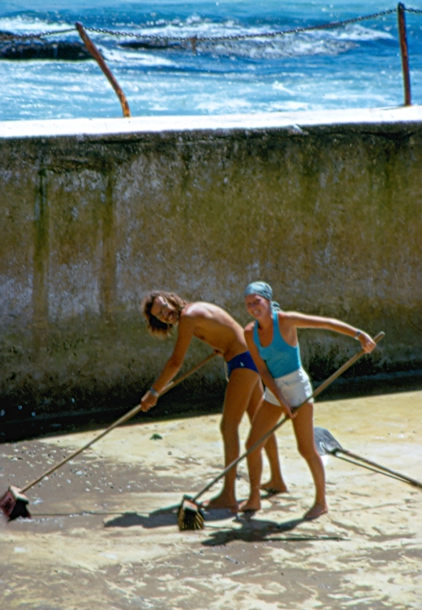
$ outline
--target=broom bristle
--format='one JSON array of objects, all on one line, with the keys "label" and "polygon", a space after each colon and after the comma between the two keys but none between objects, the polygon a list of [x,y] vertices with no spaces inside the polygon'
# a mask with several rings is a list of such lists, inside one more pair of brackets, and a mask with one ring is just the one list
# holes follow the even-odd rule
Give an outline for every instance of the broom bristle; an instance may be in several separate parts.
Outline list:
[{"label": "broom bristle", "polygon": [[179,530],[193,530],[204,529],[204,523],[205,521],[204,516],[200,508],[191,498],[185,497],[178,511],[178,520]]},{"label": "broom bristle", "polygon": [[8,490],[0,500],[0,507],[3,512],[9,521],[13,520],[19,517],[28,518],[32,518],[27,508],[29,501],[27,497],[16,487],[10,486]]}]

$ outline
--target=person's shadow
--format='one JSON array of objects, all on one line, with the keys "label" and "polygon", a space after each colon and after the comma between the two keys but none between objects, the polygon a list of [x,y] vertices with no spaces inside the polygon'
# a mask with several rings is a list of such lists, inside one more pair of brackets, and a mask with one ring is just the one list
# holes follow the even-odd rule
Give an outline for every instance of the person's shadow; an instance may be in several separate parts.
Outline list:
[{"label": "person's shadow", "polygon": [[233,541],[256,542],[264,541],[299,542],[309,542],[333,540],[338,542],[342,537],[330,535],[314,535],[307,533],[302,534],[280,535],[284,533],[291,532],[303,523],[309,523],[310,522],[302,518],[294,519],[279,523],[273,521],[257,519],[249,516],[246,518],[239,516],[236,520],[241,522],[241,528],[219,529],[215,529],[210,533],[210,537],[201,543],[205,546],[213,546],[226,545]]},{"label": "person's shadow", "polygon": [[165,527],[177,525],[177,513],[180,505],[175,505],[153,511],[149,514],[143,515],[136,512],[126,512],[104,523],[104,527],[117,527],[124,528],[136,526],[141,526],[148,529],[161,527]]},{"label": "person's shadow", "polygon": [[[178,525],[178,511],[182,505],[174,505],[161,508],[144,515],[134,512],[126,512],[104,523],[104,527],[126,527],[141,526],[148,529],[169,526]],[[236,517],[229,509],[215,509],[208,511],[200,510],[204,514],[206,522],[213,522]]]},{"label": "person's shadow", "polygon": [[[240,514],[234,515],[230,510],[220,509],[215,509],[208,511],[204,511],[205,519],[205,531],[209,531],[209,537],[200,543],[207,547],[226,545],[234,541],[255,542],[264,541],[309,542],[333,540],[338,541],[343,539],[339,536],[315,535],[307,533],[301,534],[283,535],[284,533],[291,532],[303,523],[310,523],[302,518],[278,522],[268,520],[256,519],[254,514]],[[177,517],[180,505],[174,505],[153,511],[147,515],[142,515],[135,512],[124,513],[106,522],[103,527],[127,527],[140,526],[148,529],[162,527],[178,527]],[[240,523],[242,527],[232,527],[213,525],[220,521],[230,519],[232,523]]]},{"label": "person's shadow", "polygon": [[[181,504],[166,507],[158,509],[147,514],[140,514],[136,512],[126,512],[106,522],[105,527],[123,527],[141,526],[149,529],[153,528],[170,526],[178,524],[178,512],[183,503],[183,499]],[[240,513],[234,513],[229,509],[220,508],[218,509],[209,509],[201,508],[199,504],[199,508],[204,516],[205,523],[231,519],[239,519]],[[269,498],[275,495],[274,493],[266,493],[261,497]],[[249,519],[246,514],[244,519]],[[186,495],[184,498],[190,499]]]}]

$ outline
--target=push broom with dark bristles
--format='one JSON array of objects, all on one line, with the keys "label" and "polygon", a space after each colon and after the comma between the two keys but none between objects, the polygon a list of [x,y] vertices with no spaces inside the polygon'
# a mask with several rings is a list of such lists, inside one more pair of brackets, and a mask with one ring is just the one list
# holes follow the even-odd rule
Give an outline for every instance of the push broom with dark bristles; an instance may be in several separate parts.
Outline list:
[{"label": "push broom with dark bristles", "polygon": [[10,486],[8,490],[0,500],[0,507],[9,520],[13,520],[19,517],[28,518],[32,518],[27,508],[29,500],[19,488],[12,486]]},{"label": "push broom with dark bristles", "polygon": [[[252,445],[249,449],[230,464],[215,478],[193,497],[185,495],[177,512],[179,531],[204,529],[205,521],[204,515],[198,502],[199,498],[241,461],[267,440],[274,432],[286,422],[289,418],[285,416],[271,429],[262,437]],[[293,410],[296,411],[302,406],[310,400],[316,397],[336,379],[355,363],[359,358],[366,354],[363,349],[353,356],[326,380],[304,401]],[[385,336],[385,332],[379,332],[373,340],[377,343]]]},{"label": "push broom with dark bristles", "polygon": [[[27,507],[29,501],[24,493],[65,464],[74,458],[121,424],[125,423],[137,414],[141,409],[141,405],[138,405],[116,421],[93,439],[77,450],[21,489],[14,486],[10,486],[7,491],[0,499],[0,508],[9,521],[13,520],[19,517],[28,518],[32,518]],[[161,396],[191,375],[213,358],[217,353],[213,352],[197,365],[176,380],[171,382],[164,388],[160,394]]]},{"label": "push broom with dark bristles", "polygon": [[181,531],[186,530],[195,530],[204,529],[205,521],[204,515],[201,509],[194,499],[186,495],[185,495],[181,504],[178,510],[178,514],[177,515],[179,528]]}]

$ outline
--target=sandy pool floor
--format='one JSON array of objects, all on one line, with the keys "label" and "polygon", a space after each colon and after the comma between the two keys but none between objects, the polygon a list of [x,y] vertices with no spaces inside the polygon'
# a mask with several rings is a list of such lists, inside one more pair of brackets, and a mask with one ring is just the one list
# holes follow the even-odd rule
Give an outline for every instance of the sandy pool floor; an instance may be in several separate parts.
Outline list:
[{"label": "sandy pool floor", "polygon": [[[314,522],[305,522],[300,518],[313,501],[313,486],[305,464],[297,453],[290,425],[282,426],[277,436],[289,493],[264,498],[262,510],[249,520],[223,510],[207,512],[205,529],[197,532],[179,532],[176,513],[184,494],[195,494],[224,469],[218,415],[160,421],[150,421],[118,428],[27,493],[32,520],[0,521],[1,560],[0,581],[0,607],[44,610],[141,609],[219,610],[316,609],[422,609],[422,489],[330,456],[325,458],[330,512]],[[317,403],[315,425],[326,428],[347,449],[415,479],[422,480],[422,392],[415,391]],[[95,435],[92,431],[0,445],[0,495],[12,484],[22,487]],[[246,465],[243,461],[238,468],[237,499],[245,497],[248,489]],[[212,497],[221,487],[219,482],[202,499]],[[248,426],[245,419],[241,429],[242,443],[246,438]]]}]

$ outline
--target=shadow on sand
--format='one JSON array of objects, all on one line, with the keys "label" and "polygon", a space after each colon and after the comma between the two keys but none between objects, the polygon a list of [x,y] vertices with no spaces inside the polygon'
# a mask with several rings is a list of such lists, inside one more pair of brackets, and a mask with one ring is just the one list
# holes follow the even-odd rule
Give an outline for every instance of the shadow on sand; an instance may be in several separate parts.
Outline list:
[{"label": "shadow on sand", "polygon": [[[221,509],[205,512],[206,522],[205,530],[207,528],[207,524],[229,519],[231,518],[234,527],[211,525],[212,530],[208,538],[200,543],[204,546],[217,546],[226,545],[233,541],[255,542],[260,541],[303,542],[330,541],[340,541],[345,539],[334,535],[313,535],[306,533],[279,536],[285,532],[291,532],[297,528],[303,523],[310,524],[307,520],[301,518],[278,523],[274,521],[257,519],[250,515],[234,515],[229,510]],[[126,527],[141,526],[148,529],[153,528],[173,526],[177,527],[177,513],[179,504],[154,511],[147,515],[141,515],[135,512],[127,512],[104,523],[104,527]],[[240,529],[237,524],[241,525]]]},{"label": "shadow on sand", "polygon": [[[146,515],[139,514],[136,512],[130,512],[124,513],[104,523],[104,527],[126,527],[141,526],[147,529],[170,526],[177,526],[177,516],[180,504],[155,510]],[[219,521],[236,517],[229,509],[216,509],[211,511],[203,511],[204,513],[206,522],[211,521]]]},{"label": "shadow on sand", "polygon": [[233,541],[254,542],[266,541],[297,542],[336,541],[344,540],[340,536],[326,535],[296,534],[280,536],[279,534],[285,532],[290,532],[294,530],[303,523],[309,524],[309,521],[302,518],[287,521],[279,523],[273,521],[256,519],[249,516],[247,517],[239,516],[234,519],[241,524],[241,528],[219,529],[211,532],[209,538],[201,543],[205,546],[213,546],[226,545]]}]

